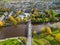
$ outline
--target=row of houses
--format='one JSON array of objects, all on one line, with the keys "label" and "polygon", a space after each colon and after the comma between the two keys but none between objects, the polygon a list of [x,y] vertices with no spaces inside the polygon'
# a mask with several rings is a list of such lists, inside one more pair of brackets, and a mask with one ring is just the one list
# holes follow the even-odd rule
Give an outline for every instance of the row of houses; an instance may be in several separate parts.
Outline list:
[{"label": "row of houses", "polygon": [[60,0],[0,0],[1,1],[11,2],[15,3],[20,2],[40,2],[38,1],[43,2],[47,2],[51,1],[52,3],[52,1],[55,2],[59,2]]}]

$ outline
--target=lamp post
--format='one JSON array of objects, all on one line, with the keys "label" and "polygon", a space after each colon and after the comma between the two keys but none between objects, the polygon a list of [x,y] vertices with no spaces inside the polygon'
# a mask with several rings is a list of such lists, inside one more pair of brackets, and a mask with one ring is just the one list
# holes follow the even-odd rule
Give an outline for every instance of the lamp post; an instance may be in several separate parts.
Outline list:
[{"label": "lamp post", "polygon": [[32,19],[28,20],[28,34],[27,45],[32,45],[32,28],[31,24],[31,20]]}]

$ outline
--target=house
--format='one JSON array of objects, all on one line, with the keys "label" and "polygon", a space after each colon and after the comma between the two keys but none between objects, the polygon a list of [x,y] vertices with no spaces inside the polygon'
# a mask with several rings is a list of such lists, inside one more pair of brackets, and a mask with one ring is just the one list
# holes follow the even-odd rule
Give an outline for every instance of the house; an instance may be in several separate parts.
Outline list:
[{"label": "house", "polygon": [[18,16],[19,17],[23,20],[25,16],[26,17],[30,16],[30,14],[28,13],[23,13]]}]

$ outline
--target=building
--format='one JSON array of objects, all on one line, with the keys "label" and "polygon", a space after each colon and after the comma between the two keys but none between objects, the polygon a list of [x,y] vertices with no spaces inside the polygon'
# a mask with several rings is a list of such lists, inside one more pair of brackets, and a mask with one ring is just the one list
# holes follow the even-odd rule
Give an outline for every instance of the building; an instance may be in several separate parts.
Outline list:
[{"label": "building", "polygon": [[[11,0],[10,2],[16,3],[19,2],[33,2],[35,0]],[[4,1],[6,0],[2,0]],[[7,0],[6,2],[8,2]]]},{"label": "building", "polygon": [[34,2],[34,0],[18,0],[21,2]]},{"label": "building", "polygon": [[46,2],[44,1],[48,2],[49,1],[60,2],[60,0],[0,0],[0,1],[4,1],[11,2],[9,1],[16,2],[36,2],[41,1]]}]

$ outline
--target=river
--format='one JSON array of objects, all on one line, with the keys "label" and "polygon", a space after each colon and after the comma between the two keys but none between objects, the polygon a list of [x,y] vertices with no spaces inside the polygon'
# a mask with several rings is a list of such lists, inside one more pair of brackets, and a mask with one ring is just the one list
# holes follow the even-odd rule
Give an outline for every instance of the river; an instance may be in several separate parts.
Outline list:
[{"label": "river", "polygon": [[[24,36],[25,34],[26,25],[24,24],[19,24],[21,25],[17,25],[17,27],[13,26],[8,27],[4,27],[3,29],[0,28],[1,29],[0,34],[0,39],[3,39],[13,37]],[[32,25],[32,31],[37,30],[35,31],[40,31],[41,28],[47,26],[54,27],[52,28],[57,28],[59,26],[60,28],[60,22],[56,22],[58,23],[49,23],[37,25]]]}]

